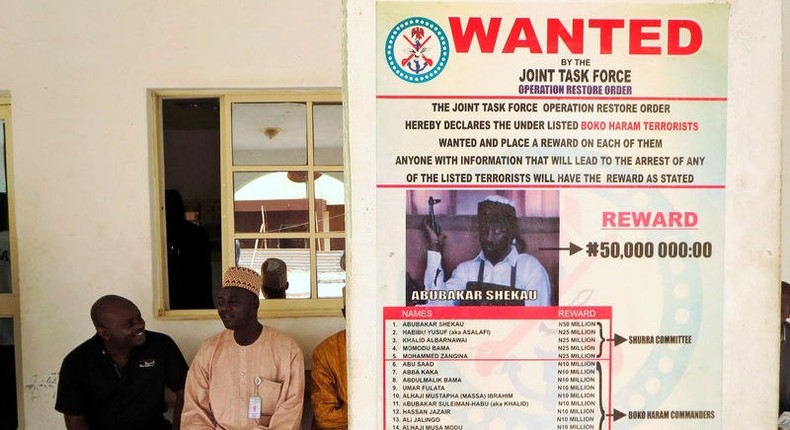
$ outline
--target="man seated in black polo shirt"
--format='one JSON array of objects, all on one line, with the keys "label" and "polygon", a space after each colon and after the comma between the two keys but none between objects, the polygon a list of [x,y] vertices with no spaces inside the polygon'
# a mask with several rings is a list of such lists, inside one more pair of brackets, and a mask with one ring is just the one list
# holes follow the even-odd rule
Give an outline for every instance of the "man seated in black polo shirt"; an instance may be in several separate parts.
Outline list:
[{"label": "man seated in black polo shirt", "polygon": [[[119,296],[107,295],[97,300],[91,308],[91,318],[96,328],[96,335],[73,350],[66,356],[61,367],[55,409],[63,413],[67,430],[166,430],[179,428],[185,380],[188,368],[184,358],[174,341],[166,335],[145,330],[145,323],[138,308],[129,300]],[[173,425],[162,416],[166,409],[164,391],[166,385],[176,394]]]}]

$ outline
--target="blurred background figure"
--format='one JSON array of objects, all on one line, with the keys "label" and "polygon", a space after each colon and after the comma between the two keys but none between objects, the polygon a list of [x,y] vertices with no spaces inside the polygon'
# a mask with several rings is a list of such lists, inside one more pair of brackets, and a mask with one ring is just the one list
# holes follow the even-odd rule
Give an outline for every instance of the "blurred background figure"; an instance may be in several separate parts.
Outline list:
[{"label": "blurred background figure", "polygon": [[283,260],[276,258],[268,258],[263,263],[261,269],[261,274],[263,278],[263,283],[262,288],[263,294],[266,299],[282,299],[286,298],[286,290],[288,289],[287,270],[286,264]]},{"label": "blurred background figure", "polygon": [[165,193],[167,255],[170,309],[210,309],[214,308],[212,285],[211,252],[208,234],[202,227],[186,220],[183,200],[178,190],[169,188]]}]

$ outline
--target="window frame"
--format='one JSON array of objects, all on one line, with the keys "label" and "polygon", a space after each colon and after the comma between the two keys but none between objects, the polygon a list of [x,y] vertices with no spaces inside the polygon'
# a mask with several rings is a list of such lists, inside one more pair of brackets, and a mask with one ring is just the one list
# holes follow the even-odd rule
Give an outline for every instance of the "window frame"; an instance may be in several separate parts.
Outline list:
[{"label": "window frame", "polygon": [[17,233],[14,205],[14,187],[10,184],[14,177],[13,170],[13,161],[11,156],[13,152],[12,117],[11,96],[5,91],[0,91],[0,118],[4,125],[0,129],[0,133],[4,133],[5,165],[9,236],[9,249],[11,261],[11,292],[0,294],[0,318],[10,318],[13,322],[14,347],[16,378],[16,384],[17,418],[20,429],[24,421],[24,407],[22,347],[21,316],[19,304],[19,264],[17,244]]},{"label": "window frame", "polygon": [[[150,89],[148,95],[153,172],[152,193],[154,204],[154,282],[155,293],[154,314],[163,319],[182,320],[219,318],[215,309],[191,309],[175,310],[169,309],[168,298],[167,266],[164,197],[164,152],[162,110],[162,101],[168,99],[219,98],[220,151],[222,271],[235,264],[234,239],[275,238],[309,238],[310,266],[316,268],[316,240],[342,238],[348,243],[348,219],[349,209],[348,188],[347,138],[343,138],[343,165],[325,165],[315,164],[313,158],[313,117],[312,106],[320,104],[344,104],[341,89],[246,90],[192,90]],[[311,226],[307,233],[235,233],[234,206],[234,173],[294,170],[294,165],[233,165],[232,128],[231,108],[233,103],[274,103],[279,102],[305,103],[308,107],[305,120],[307,129],[307,162],[295,170],[342,172],[346,190],[344,202],[345,229],[341,232],[311,232],[315,227],[315,206],[314,179],[308,174],[308,215]],[[310,282],[311,297],[302,299],[290,299],[262,300],[258,316],[270,318],[341,316],[342,298],[317,298],[317,271],[311,269]]]}]

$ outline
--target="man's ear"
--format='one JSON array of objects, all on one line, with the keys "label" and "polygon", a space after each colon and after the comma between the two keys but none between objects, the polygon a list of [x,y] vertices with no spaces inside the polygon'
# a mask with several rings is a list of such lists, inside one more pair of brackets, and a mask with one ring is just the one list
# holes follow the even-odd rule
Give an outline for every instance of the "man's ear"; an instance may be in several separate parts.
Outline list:
[{"label": "man's ear", "polygon": [[289,282],[286,282],[284,290],[287,290],[289,286]]},{"label": "man's ear", "polygon": [[109,338],[109,332],[107,328],[99,326],[97,326],[96,329],[97,334],[100,338],[104,340],[108,340]]}]

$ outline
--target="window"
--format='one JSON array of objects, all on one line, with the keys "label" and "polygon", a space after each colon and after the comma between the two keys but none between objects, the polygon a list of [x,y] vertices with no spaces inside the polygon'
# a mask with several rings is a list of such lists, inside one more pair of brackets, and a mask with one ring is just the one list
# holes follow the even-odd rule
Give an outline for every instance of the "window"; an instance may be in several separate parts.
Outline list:
[{"label": "window", "polygon": [[[267,267],[261,309],[265,316],[339,315],[346,272],[340,263],[345,251],[345,171],[343,161],[343,110],[339,91],[287,92],[213,92],[151,91],[151,100],[157,124],[154,141],[159,159],[157,173],[160,243],[162,292],[160,302],[163,315],[215,315],[208,311],[195,313],[194,309],[211,309],[225,268],[234,265],[251,268],[261,273],[265,261]],[[287,277],[280,282],[275,274],[283,269]]]}]

